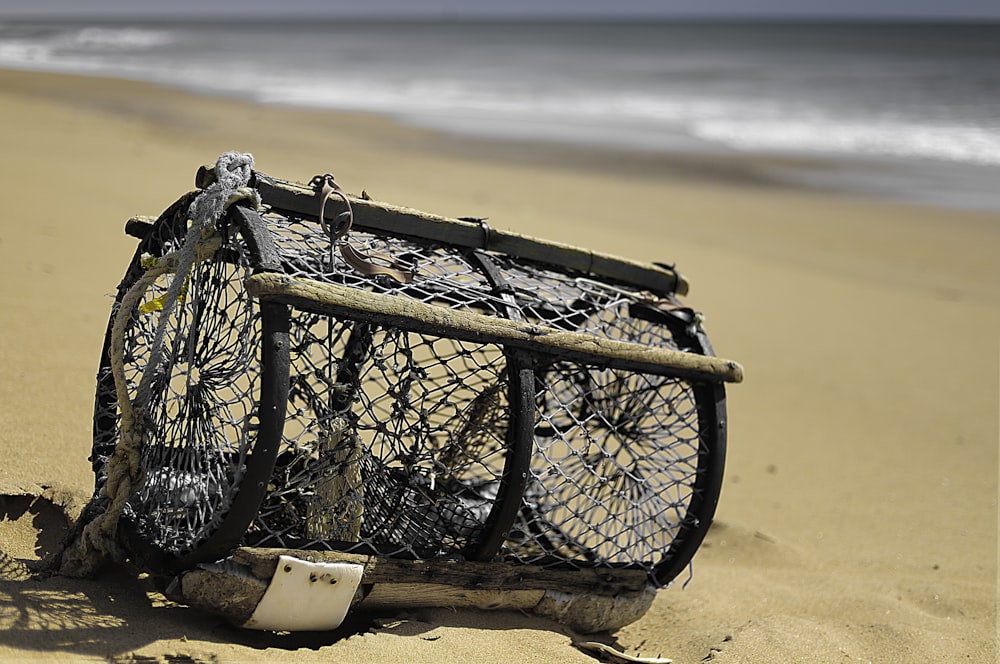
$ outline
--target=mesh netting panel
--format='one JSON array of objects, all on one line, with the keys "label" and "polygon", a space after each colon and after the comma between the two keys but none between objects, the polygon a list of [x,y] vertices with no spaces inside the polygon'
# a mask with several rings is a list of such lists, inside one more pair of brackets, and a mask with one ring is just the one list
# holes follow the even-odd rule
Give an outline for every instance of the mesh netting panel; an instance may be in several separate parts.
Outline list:
[{"label": "mesh netting panel", "polygon": [[458,553],[478,534],[491,508],[502,468],[507,420],[505,361],[500,348],[348,322],[298,311],[293,315],[291,381],[285,432],[271,487],[246,540],[256,545],[355,550],[422,558]]},{"label": "mesh netting panel", "polygon": [[691,387],[675,378],[556,362],[539,375],[537,383],[537,417],[530,477],[524,496],[523,508],[504,549],[504,556],[520,562],[554,566],[641,566],[651,571],[668,551],[686,515],[699,463],[699,437],[698,416]]},{"label": "mesh netting panel", "polygon": [[[231,235],[212,259],[195,265],[182,288],[182,297],[166,324],[161,365],[154,370],[147,410],[148,430],[141,456],[146,480],[125,508],[124,517],[140,538],[163,553],[179,555],[196,547],[214,532],[220,518],[227,512],[243,478],[246,457],[254,442],[257,426],[257,397],[261,369],[259,308],[242,287],[242,279],[250,273],[248,254],[239,236]],[[161,302],[173,277],[172,273],[159,277],[146,291],[126,331],[124,365],[130,395],[134,395],[151,353],[151,345],[160,316]],[[119,418],[114,382],[108,363],[103,363],[98,375],[93,462],[99,490],[106,481],[108,461],[119,434]],[[158,235],[147,239],[144,247],[156,258],[176,249],[185,230],[161,224]],[[130,287],[142,270],[132,270],[122,286]]]},{"label": "mesh netting panel", "polygon": [[[507,423],[505,360],[500,347],[371,326],[298,310],[292,312],[289,408],[281,450],[268,493],[246,539],[256,545],[346,549],[421,558],[458,553],[478,534],[493,504],[502,467]],[[353,231],[350,244],[368,255],[389,254],[419,275],[406,287],[386,278],[369,279],[346,265],[316,221],[272,212],[264,215],[286,274],[385,293],[393,293],[434,305],[496,314],[503,305],[480,270],[453,247]]]},{"label": "mesh netting panel", "polygon": [[429,304],[502,316],[506,303],[497,295],[480,268],[472,263],[465,253],[454,247],[430,242],[391,237],[355,230],[350,233],[350,245],[369,255],[387,255],[414,271],[415,277],[412,283],[404,286],[385,278],[372,279],[352,269],[336,251],[331,251],[331,243],[316,221],[271,212],[263,215],[282,260],[282,269],[286,274],[303,277],[322,282],[340,284],[375,292],[398,294]]},{"label": "mesh netting panel", "polygon": [[668,328],[661,325],[651,326],[647,321],[633,317],[631,309],[634,304],[648,302],[656,299],[651,293],[632,287],[599,281],[571,270],[558,270],[505,256],[495,256],[493,260],[497,263],[505,281],[513,286],[516,295],[519,313],[524,320],[563,330],[589,333],[600,337],[677,350],[692,350],[681,345]]}]

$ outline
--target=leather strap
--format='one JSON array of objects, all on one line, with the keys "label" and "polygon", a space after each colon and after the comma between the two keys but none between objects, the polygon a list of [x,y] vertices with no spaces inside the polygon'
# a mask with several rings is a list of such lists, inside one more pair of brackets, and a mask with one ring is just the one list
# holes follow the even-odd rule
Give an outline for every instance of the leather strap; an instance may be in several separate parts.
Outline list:
[{"label": "leather strap", "polygon": [[[365,254],[348,245],[345,238],[353,226],[353,208],[347,196],[335,181],[332,174],[314,176],[310,182],[313,187],[319,189],[320,204],[319,219],[324,231],[339,249],[344,260],[353,268],[366,276],[386,275],[405,285],[413,281],[413,273],[390,256],[381,253]],[[334,195],[339,196],[347,207],[347,211],[336,216],[337,227],[333,229],[328,225],[325,215],[325,206],[329,198]],[[374,263],[374,258],[389,263],[392,267]]]}]

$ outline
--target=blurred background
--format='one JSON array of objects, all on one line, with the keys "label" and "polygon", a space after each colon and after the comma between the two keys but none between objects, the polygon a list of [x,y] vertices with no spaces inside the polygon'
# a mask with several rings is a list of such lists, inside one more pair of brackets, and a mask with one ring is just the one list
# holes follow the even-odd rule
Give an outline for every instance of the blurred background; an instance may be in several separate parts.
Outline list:
[{"label": "blurred background", "polygon": [[948,2],[746,0],[577,2],[515,0],[507,3],[422,1],[336,2],[140,3],[111,0],[82,4],[66,0],[8,0],[0,10],[0,68],[76,73],[144,80],[210,94],[234,96],[264,103],[386,114],[410,124],[483,139],[595,146],[656,155],[793,157],[806,161],[756,165],[766,176],[802,186],[842,190],[921,203],[990,210],[1000,209],[996,183],[1000,160],[1000,3],[972,0]]}]

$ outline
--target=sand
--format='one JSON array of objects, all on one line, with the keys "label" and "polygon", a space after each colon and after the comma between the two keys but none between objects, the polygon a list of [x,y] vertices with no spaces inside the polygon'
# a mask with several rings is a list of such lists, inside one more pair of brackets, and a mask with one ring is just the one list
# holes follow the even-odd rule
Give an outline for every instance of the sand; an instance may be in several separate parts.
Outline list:
[{"label": "sand", "polygon": [[[716,524],[694,561],[691,583],[661,591],[648,614],[632,626],[597,637],[637,655],[670,657],[677,662],[988,662],[996,658],[998,433],[1000,321],[1000,215],[917,207],[788,188],[767,176],[769,163],[751,158],[685,160],[455,139],[374,117],[264,107],[185,94],[144,84],[2,71],[0,91],[0,494],[0,549],[17,558],[35,559],[53,548],[73,511],[93,485],[88,459],[95,372],[113,292],[135,245],[121,230],[128,216],[158,213],[191,186],[196,168],[229,148],[254,153],[259,170],[298,181],[331,170],[348,190],[446,215],[487,215],[494,226],[596,248],[637,259],[675,262],[693,284],[688,303],[705,312],[716,351],[745,365],[747,379],[729,389],[730,441],[726,478]],[[573,645],[580,637],[552,622],[515,613],[430,610],[387,615],[368,631],[287,635],[240,631],[187,607],[170,604],[130,568],[112,567],[96,580],[0,581],[0,659],[170,661],[593,662]]]}]

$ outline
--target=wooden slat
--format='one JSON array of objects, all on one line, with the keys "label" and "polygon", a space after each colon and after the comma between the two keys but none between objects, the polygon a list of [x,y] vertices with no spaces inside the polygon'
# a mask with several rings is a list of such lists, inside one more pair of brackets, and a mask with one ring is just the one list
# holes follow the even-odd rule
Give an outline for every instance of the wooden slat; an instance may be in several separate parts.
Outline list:
[{"label": "wooden slat", "polygon": [[479,590],[462,588],[441,584],[411,583],[382,583],[375,586],[360,605],[367,609],[380,609],[397,610],[411,608],[431,607],[474,608],[484,610],[531,610],[537,606],[544,596],[546,591],[541,589],[525,590]]},{"label": "wooden slat", "polygon": [[[349,196],[354,213],[354,226],[359,228],[424,239],[467,248],[479,248],[612,279],[661,294],[670,293],[687,294],[689,286],[687,280],[674,270],[551,241],[542,240],[499,229],[490,229],[488,236],[479,224],[432,214],[410,208]],[[257,188],[265,205],[315,219],[318,214],[319,204],[317,191],[303,185],[281,181],[258,173]],[[331,219],[346,209],[346,205],[337,197],[331,197],[326,206],[326,216]]]},{"label": "wooden slat", "polygon": [[275,575],[280,556],[285,555],[311,562],[345,562],[364,566],[362,580],[352,603],[355,608],[365,610],[395,610],[420,607],[438,607],[528,611],[558,621],[579,632],[603,631],[618,628],[635,621],[647,611],[655,595],[643,570],[599,569],[553,570],[527,565],[449,560],[413,561],[331,551],[282,549],[240,548],[225,560],[182,573],[179,579],[167,592],[171,598],[224,617],[235,625],[244,625],[253,613]]},{"label": "wooden slat", "polygon": [[642,570],[585,568],[573,570],[554,570],[528,565],[450,560],[438,560],[430,561],[408,560],[324,550],[294,550],[275,548],[239,548],[232,554],[232,561],[248,568],[254,577],[265,581],[273,577],[279,556],[287,555],[311,562],[346,562],[364,566],[363,584],[433,584],[471,590],[493,591],[504,590],[545,590],[552,589],[567,593],[585,593],[614,596],[622,592],[635,592],[643,590],[648,584],[647,573]]},{"label": "wooden slat", "polygon": [[445,334],[467,341],[503,344],[525,349],[550,353],[566,359],[645,372],[683,377],[697,380],[738,382],[742,380],[742,368],[735,361],[602,338],[589,334],[563,331],[538,325],[496,318],[430,305],[403,297],[381,294],[274,273],[261,273],[247,278],[246,286],[251,295],[292,305],[304,310],[347,318],[363,320],[424,333]]}]

